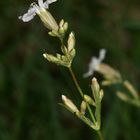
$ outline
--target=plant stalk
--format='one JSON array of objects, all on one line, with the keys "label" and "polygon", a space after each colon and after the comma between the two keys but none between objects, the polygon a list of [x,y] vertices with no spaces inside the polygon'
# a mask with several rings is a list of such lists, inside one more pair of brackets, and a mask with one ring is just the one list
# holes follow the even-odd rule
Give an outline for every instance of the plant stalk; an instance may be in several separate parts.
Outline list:
[{"label": "plant stalk", "polygon": [[[81,88],[75,75],[71,67],[68,68],[74,83],[76,87],[82,98],[83,98],[84,94]],[[87,104],[87,108],[90,115],[94,124],[96,124],[96,121],[91,109],[88,103]],[[100,140],[104,140],[102,134],[100,130],[98,131],[96,131],[100,139]],[[64,45],[64,41],[62,37],[59,38],[61,42],[61,50],[63,50]]]},{"label": "plant stalk", "polygon": [[[83,95],[84,95],[82,90],[80,86],[74,73],[71,67],[70,66],[69,71],[70,73],[74,82],[77,89],[82,97],[83,99]],[[95,125],[96,121],[95,118],[89,105],[90,104],[87,104],[87,108],[92,119]],[[103,136],[101,132],[102,131],[96,131],[100,139],[100,140],[104,140]]]},{"label": "plant stalk", "polygon": [[104,140],[103,136],[101,132],[102,131],[97,131],[98,137],[99,135],[100,140]]}]

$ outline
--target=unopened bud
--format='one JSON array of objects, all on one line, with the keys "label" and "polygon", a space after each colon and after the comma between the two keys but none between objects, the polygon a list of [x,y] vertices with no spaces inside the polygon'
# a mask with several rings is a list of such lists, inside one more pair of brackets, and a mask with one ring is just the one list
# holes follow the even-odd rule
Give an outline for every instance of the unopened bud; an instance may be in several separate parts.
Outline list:
[{"label": "unopened bud", "polygon": [[100,95],[99,96],[101,101],[104,95],[103,89],[102,91],[101,89],[99,93]]},{"label": "unopened bud", "polygon": [[59,28],[59,32],[62,36],[65,32],[65,31],[63,27],[61,27]]},{"label": "unopened bud", "polygon": [[106,86],[107,85],[115,83],[120,83],[122,80],[122,78],[119,72],[108,65],[103,63],[102,62],[99,66],[98,72],[101,73],[108,82],[105,82]]},{"label": "unopened bud", "polygon": [[86,95],[84,95],[84,98],[85,102],[86,102],[91,105],[95,106],[95,102],[94,101],[90,96]]},{"label": "unopened bud", "polygon": [[100,87],[98,83],[96,78],[93,78],[92,81],[92,85],[91,86],[94,99],[96,100],[99,95],[98,96],[100,88]]},{"label": "unopened bud", "polygon": [[78,108],[77,108],[73,102],[64,95],[62,95],[62,99],[67,108],[72,112],[75,113],[75,112],[79,112]]},{"label": "unopened bud", "polygon": [[87,106],[85,101],[82,101],[81,106],[81,112],[84,116],[86,109]]},{"label": "unopened bud", "polygon": [[43,56],[44,58],[51,62],[56,63],[59,61],[58,58],[50,54],[44,53]]},{"label": "unopened bud", "polygon": [[63,26],[63,27],[65,31],[66,32],[68,28],[68,22],[65,22]]},{"label": "unopened bud", "polygon": [[50,31],[48,34],[51,36],[55,37],[59,36],[58,32],[54,30]]},{"label": "unopened bud", "polygon": [[135,99],[139,99],[139,97],[138,93],[131,83],[128,81],[124,81],[124,85]]},{"label": "unopened bud", "polygon": [[47,54],[45,53],[44,52],[43,57],[47,59]]},{"label": "unopened bud", "polygon": [[119,91],[118,90],[117,95],[121,100],[125,101],[129,101],[129,97],[126,95],[125,94],[125,93]]},{"label": "unopened bud", "polygon": [[63,27],[64,23],[64,20],[62,19],[59,24],[59,27]]},{"label": "unopened bud", "polygon": [[53,37],[55,37],[57,35],[51,32],[53,31],[51,31],[47,33],[49,34],[49,35]]},{"label": "unopened bud", "polygon": [[75,44],[75,37],[73,32],[71,32],[68,39],[68,50],[69,52],[74,48]]}]

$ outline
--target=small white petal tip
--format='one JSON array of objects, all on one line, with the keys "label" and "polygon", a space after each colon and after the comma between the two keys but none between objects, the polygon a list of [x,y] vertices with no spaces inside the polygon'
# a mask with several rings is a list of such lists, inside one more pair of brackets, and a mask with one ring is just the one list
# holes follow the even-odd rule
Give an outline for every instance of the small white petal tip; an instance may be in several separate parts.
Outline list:
[{"label": "small white petal tip", "polygon": [[63,101],[64,100],[66,99],[66,96],[64,95],[61,96]]},{"label": "small white petal tip", "polygon": [[46,58],[46,54],[44,52],[43,57]]},{"label": "small white petal tip", "polygon": [[98,80],[94,77],[93,76],[92,81],[96,81]]}]

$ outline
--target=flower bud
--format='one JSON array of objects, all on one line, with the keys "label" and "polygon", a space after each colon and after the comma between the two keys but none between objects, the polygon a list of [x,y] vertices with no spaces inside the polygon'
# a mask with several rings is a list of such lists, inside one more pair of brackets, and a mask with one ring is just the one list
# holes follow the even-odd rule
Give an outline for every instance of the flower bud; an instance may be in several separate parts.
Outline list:
[{"label": "flower bud", "polygon": [[59,29],[59,33],[60,35],[64,35],[65,31],[63,27],[60,27]]},{"label": "flower bud", "polygon": [[64,103],[69,110],[74,113],[76,112],[80,112],[79,111],[78,109],[72,101],[66,97],[67,96],[62,95],[62,99]]},{"label": "flower bud", "polygon": [[91,85],[93,96],[96,102],[96,98],[97,99],[99,95],[98,96],[100,88],[100,87],[98,83],[96,78],[94,77],[92,80],[92,85]]},{"label": "flower bud", "polygon": [[118,90],[117,95],[121,100],[125,101],[129,101],[131,99],[124,93],[119,91]]},{"label": "flower bud", "polygon": [[59,36],[58,32],[54,30],[51,31],[47,33],[50,34],[48,35],[55,37]]},{"label": "flower bud", "polygon": [[59,24],[59,27],[63,27],[64,23],[64,20],[62,19]]},{"label": "flower bud", "polygon": [[42,9],[37,12],[37,13],[44,24],[48,29],[57,31],[59,27],[58,26],[58,25],[53,17],[49,11],[42,8]]},{"label": "flower bud", "polygon": [[99,93],[100,95],[99,94],[100,101],[101,101],[104,95],[103,89],[102,91],[101,89]]},{"label": "flower bud", "polygon": [[84,98],[85,102],[86,102],[91,105],[95,106],[95,102],[94,101],[90,96],[86,95],[84,95]]},{"label": "flower bud", "polygon": [[122,80],[122,78],[119,72],[108,65],[103,63],[102,62],[99,66],[99,69],[97,71],[103,75],[106,80],[107,81],[103,84],[106,85],[110,85],[116,83],[120,83]]},{"label": "flower bud", "polygon": [[68,50],[69,52],[74,48],[75,44],[75,37],[73,32],[71,32],[68,39]]},{"label": "flower bud", "polygon": [[66,32],[68,28],[68,22],[65,22],[63,26],[63,27],[65,31]]},{"label": "flower bud", "polygon": [[135,88],[133,86],[129,81],[124,81],[124,83],[123,83],[126,88],[127,90],[128,88],[128,90],[135,99],[139,99],[139,95]]},{"label": "flower bud", "polygon": [[53,62],[57,64],[59,61],[60,60],[56,57],[50,54],[44,53],[43,56],[44,58],[51,62]]},{"label": "flower bud", "polygon": [[80,111],[84,116],[86,109],[87,106],[85,101],[82,101],[81,105],[81,109]]}]

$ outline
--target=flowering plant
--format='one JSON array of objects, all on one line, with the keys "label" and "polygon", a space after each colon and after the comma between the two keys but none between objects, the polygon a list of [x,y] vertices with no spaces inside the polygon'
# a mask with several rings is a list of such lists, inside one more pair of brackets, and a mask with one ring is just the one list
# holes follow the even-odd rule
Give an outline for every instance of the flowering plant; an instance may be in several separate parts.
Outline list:
[{"label": "flowering plant", "polygon": [[[74,102],[64,95],[62,95],[62,103],[60,104],[72,113],[76,115],[75,116],[81,120],[91,128],[96,131],[100,139],[100,140],[104,139],[102,134],[101,131],[101,107],[102,109],[101,103],[104,95],[104,91],[101,89],[99,84],[96,78],[92,78],[91,88],[92,92],[92,96],[88,95],[83,92],[75,75],[72,69],[73,59],[75,58],[76,52],[75,46],[76,42],[75,36],[74,32],[70,32],[68,38],[66,37],[66,33],[68,29],[68,23],[66,22],[62,19],[58,24],[55,19],[51,14],[48,9],[49,9],[49,4],[50,4],[57,1],[55,0],[46,0],[44,3],[43,0],[38,0],[38,4],[34,3],[32,3],[27,13],[26,12],[23,16],[19,16],[19,17],[23,22],[27,22],[33,19],[35,15],[38,15],[45,26],[49,31],[48,34],[53,37],[57,37],[60,40],[61,44],[60,43],[61,52],[56,54],[56,55],[49,54],[46,52],[43,54],[44,58],[48,61],[67,68],[79,93],[81,97],[81,103],[80,110]],[[110,67],[110,66],[101,62],[105,59],[106,49],[102,49],[99,54],[99,58],[95,57],[93,57],[89,65],[89,71],[82,76],[86,77],[90,76],[96,71],[103,75],[105,79],[102,83],[104,85],[108,85],[112,84],[121,83],[125,85],[125,86],[129,91],[133,97],[134,99],[129,98],[128,96],[123,93],[119,91],[117,93],[118,97],[121,99],[139,107],[140,106],[138,94],[132,85],[127,81],[124,82],[119,72]],[[63,43],[65,38],[67,40],[67,44]]]}]

